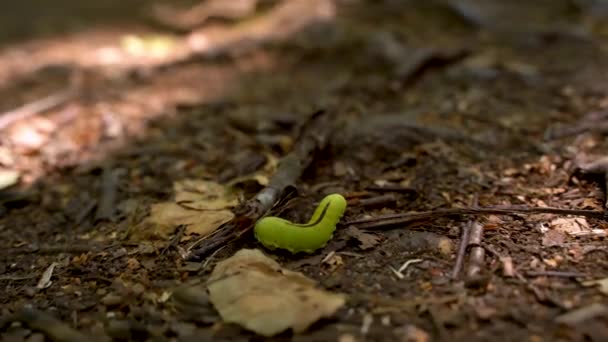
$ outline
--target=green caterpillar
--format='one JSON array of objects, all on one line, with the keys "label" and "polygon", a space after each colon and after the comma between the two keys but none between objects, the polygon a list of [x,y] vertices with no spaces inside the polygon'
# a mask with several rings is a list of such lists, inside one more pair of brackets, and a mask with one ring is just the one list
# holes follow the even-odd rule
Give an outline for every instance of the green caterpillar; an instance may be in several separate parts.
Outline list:
[{"label": "green caterpillar", "polygon": [[312,253],[316,250],[325,246],[332,237],[338,222],[342,216],[346,208],[347,203],[344,197],[339,194],[331,194],[324,198],[314,212],[308,223],[304,224],[296,224],[284,219],[277,217],[264,217],[257,222],[254,229],[256,239],[269,249],[285,249],[294,254],[300,252]]}]

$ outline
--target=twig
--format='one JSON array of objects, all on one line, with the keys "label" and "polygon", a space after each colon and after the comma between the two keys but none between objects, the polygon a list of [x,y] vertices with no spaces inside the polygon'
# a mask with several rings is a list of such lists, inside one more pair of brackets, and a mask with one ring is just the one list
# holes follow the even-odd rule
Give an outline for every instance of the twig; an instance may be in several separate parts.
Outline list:
[{"label": "twig", "polygon": [[99,202],[95,216],[95,221],[105,220],[111,220],[115,211],[115,203],[117,188],[117,176],[111,165],[105,165],[103,169],[102,178],[102,189],[100,197]]},{"label": "twig", "polygon": [[406,62],[397,67],[396,73],[401,82],[408,85],[412,83],[430,69],[435,68],[441,68],[453,65],[470,55],[471,51],[464,49],[445,51],[434,49],[419,49],[421,50],[414,51]]},{"label": "twig", "polygon": [[96,252],[117,246],[119,244],[101,245],[73,244],[64,244],[62,245],[40,246],[34,246],[27,248],[13,248],[7,250],[9,254],[37,253],[42,254],[59,254],[64,253],[77,254],[91,252],[95,253]]},{"label": "twig", "polygon": [[471,280],[472,279],[478,277],[481,272],[482,267],[484,263],[485,255],[485,249],[481,245],[483,237],[483,226],[477,222],[473,222],[470,230],[469,237],[468,246],[472,246],[470,254],[468,266],[466,274],[467,279]]},{"label": "twig", "polygon": [[393,205],[396,203],[397,199],[393,194],[387,194],[383,195],[370,198],[362,199],[355,199],[349,202],[350,205],[356,205],[364,207],[370,207],[381,206],[385,207]]},{"label": "twig", "polygon": [[[451,275],[452,279],[456,279],[463,265],[464,258],[469,240],[470,231],[473,224],[473,220],[469,220],[466,226],[463,227],[457,256],[455,264]],[[478,194],[475,195],[472,201],[472,206],[477,208],[478,204]]]},{"label": "twig", "polygon": [[52,109],[61,105],[71,99],[76,95],[75,91],[70,89],[70,90],[59,92],[46,97],[24,105],[23,106],[7,112],[0,114],[0,130],[1,130],[9,126],[13,123]]},{"label": "twig", "polygon": [[408,187],[406,187],[396,184],[388,184],[390,185],[385,185],[381,186],[373,185],[367,187],[366,190],[380,192],[393,192],[411,194],[417,194],[417,193],[416,189]]},{"label": "twig", "polygon": [[524,273],[526,276],[535,277],[549,276],[552,277],[562,277],[571,278],[582,277],[585,275],[579,272],[556,271],[529,271]]},{"label": "twig", "polygon": [[473,224],[473,220],[469,220],[466,225],[462,228],[461,239],[459,246],[457,257],[451,275],[452,279],[456,279],[459,273],[462,268],[467,245],[469,240],[470,231]]},{"label": "twig", "polygon": [[545,140],[551,140],[558,139],[581,134],[587,132],[592,132],[603,133],[608,131],[608,123],[606,120],[608,117],[608,111],[601,111],[599,112],[593,112],[586,115],[582,122],[580,122],[576,125],[562,128],[549,128],[545,133]]},{"label": "twig", "polygon": [[186,225],[180,225],[177,232],[174,237],[170,240],[166,247],[161,251],[160,255],[164,255],[169,249],[177,247],[185,231]]},{"label": "twig", "polygon": [[380,216],[376,217],[349,221],[344,225],[355,225],[361,229],[387,229],[399,225],[404,225],[419,221],[436,219],[441,217],[452,216],[475,215],[486,215],[490,214],[505,215],[530,214],[549,213],[547,214],[570,215],[581,216],[602,219],[606,219],[607,215],[602,211],[554,208],[552,207],[482,207],[478,208],[462,208],[440,209],[432,211],[393,214]]},{"label": "twig", "polygon": [[89,199],[85,204],[78,214],[75,218],[74,220],[74,224],[75,226],[79,226],[85,219],[95,208],[97,205],[97,200],[93,199]]},{"label": "twig", "polygon": [[255,222],[264,215],[290,190],[295,188],[295,184],[312,161],[317,151],[322,150],[326,145],[334,125],[332,113],[322,110],[314,113],[301,127],[293,150],[282,159],[275,174],[271,179],[268,185],[252,198],[235,208],[235,218],[219,229],[223,230],[212,238],[208,239],[203,247],[191,246],[184,257],[188,260],[199,260],[221,246],[241,236],[250,230]]}]

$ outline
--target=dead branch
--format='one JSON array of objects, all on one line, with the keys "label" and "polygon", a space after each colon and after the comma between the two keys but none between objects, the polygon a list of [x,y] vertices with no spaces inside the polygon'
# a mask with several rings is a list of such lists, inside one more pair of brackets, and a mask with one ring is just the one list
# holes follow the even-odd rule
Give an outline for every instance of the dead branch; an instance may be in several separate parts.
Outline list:
[{"label": "dead branch", "polygon": [[199,260],[216,249],[248,232],[256,221],[265,214],[291,190],[295,190],[295,185],[305,170],[312,162],[316,153],[327,145],[328,139],[333,129],[333,119],[331,113],[322,110],[314,113],[304,124],[301,128],[293,150],[282,159],[274,176],[270,179],[269,184],[251,199],[239,205],[234,211],[236,217],[221,228],[219,232],[210,239],[202,240],[203,246],[195,249],[196,246],[191,246],[184,258],[190,260]]}]

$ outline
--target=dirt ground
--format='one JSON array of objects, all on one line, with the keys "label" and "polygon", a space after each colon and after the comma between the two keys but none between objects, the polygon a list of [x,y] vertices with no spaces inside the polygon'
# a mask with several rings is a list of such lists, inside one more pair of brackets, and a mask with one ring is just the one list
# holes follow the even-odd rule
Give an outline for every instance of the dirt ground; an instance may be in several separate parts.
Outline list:
[{"label": "dirt ground", "polygon": [[[0,51],[0,332],[2,341],[148,340],[153,341],[252,341],[267,340],[234,324],[225,323],[204,294],[181,306],[173,300],[180,285],[207,279],[216,265],[243,248],[260,248],[283,266],[316,280],[321,288],[348,296],[345,306],[301,333],[283,332],[268,341],[608,341],[608,262],[605,179],[608,123],[608,7],[599,1],[491,1],[307,0],[259,1],[256,6],[234,13],[221,8],[195,23],[186,14],[189,7],[153,7],[153,2],[111,2],[111,6],[87,7],[80,2],[63,0],[60,4],[1,9],[4,35]],[[183,180],[204,181],[235,192],[241,202],[251,198],[271,180],[281,159],[298,144],[298,128],[319,108],[333,113],[336,121],[325,148],[314,157],[289,197],[282,200],[272,212],[294,220],[306,221],[317,202],[330,193],[342,193],[350,203],[330,243],[312,255],[292,255],[264,249],[249,232],[196,260],[186,258],[192,247],[205,245],[198,214],[169,225],[146,225],[158,203],[172,203]],[[583,209],[578,216],[536,211],[516,214],[450,215],[407,224],[351,223],[382,215],[471,207]],[[475,230],[478,238],[461,250],[462,233]],[[458,255],[465,255],[461,271],[455,273]]]}]

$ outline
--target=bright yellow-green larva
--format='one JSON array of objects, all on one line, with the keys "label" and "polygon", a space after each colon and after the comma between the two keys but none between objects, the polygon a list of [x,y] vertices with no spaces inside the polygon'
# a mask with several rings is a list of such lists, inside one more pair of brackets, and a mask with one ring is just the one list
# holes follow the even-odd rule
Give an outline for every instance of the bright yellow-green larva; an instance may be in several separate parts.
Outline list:
[{"label": "bright yellow-green larva", "polygon": [[257,222],[254,229],[256,239],[269,249],[274,249],[278,248],[287,250],[294,254],[299,252],[312,253],[316,250],[325,246],[332,237],[337,224],[344,213],[347,203],[344,197],[339,194],[331,194],[324,198],[314,212],[308,223],[304,224],[297,224],[278,217],[264,217]]}]

